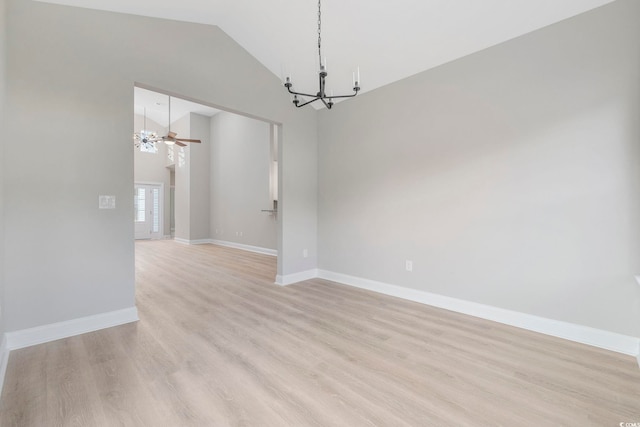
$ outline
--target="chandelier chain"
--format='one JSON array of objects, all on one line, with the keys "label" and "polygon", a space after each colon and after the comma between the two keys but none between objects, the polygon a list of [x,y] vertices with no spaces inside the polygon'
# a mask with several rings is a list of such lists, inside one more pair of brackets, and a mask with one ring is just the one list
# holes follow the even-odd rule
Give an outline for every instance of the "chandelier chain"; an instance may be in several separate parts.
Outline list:
[{"label": "chandelier chain", "polygon": [[320,66],[322,64],[321,47],[321,0],[318,0],[318,48],[319,62]]},{"label": "chandelier chain", "polygon": [[[323,61],[321,46],[321,33],[322,25],[321,0],[318,0],[317,26],[318,40],[318,46],[319,68],[318,72],[319,80],[319,90],[315,94],[303,92],[298,92],[292,89],[293,83],[290,74],[285,77],[284,85],[287,90],[293,97],[292,103],[298,108],[305,106],[319,100],[329,109],[331,109],[336,99],[343,99],[355,97],[360,90],[359,79],[359,72],[354,74],[354,80],[353,93],[348,95],[333,95],[332,90],[327,96],[326,85],[326,80],[327,74],[326,61]],[[307,100],[298,97],[311,98]]]}]

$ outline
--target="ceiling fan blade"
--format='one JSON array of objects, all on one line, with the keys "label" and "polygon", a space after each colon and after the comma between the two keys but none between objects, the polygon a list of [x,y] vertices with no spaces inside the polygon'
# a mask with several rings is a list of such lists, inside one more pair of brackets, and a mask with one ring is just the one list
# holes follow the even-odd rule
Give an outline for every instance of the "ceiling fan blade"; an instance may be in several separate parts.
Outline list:
[{"label": "ceiling fan blade", "polygon": [[175,140],[175,144],[179,146],[184,147],[187,145],[183,143],[178,140]]},{"label": "ceiling fan blade", "polygon": [[176,138],[176,141],[190,142],[195,143],[201,143],[201,140],[196,139],[192,139]]},{"label": "ceiling fan blade", "polygon": [[167,136],[168,139],[172,139],[173,141],[177,135],[177,133],[170,131]]}]

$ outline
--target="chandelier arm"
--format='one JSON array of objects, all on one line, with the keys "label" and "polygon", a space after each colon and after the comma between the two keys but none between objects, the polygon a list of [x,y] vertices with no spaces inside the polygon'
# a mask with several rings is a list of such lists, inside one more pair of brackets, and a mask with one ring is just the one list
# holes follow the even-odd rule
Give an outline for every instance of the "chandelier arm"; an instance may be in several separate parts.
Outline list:
[{"label": "chandelier arm", "polygon": [[357,95],[358,91],[354,91],[354,93],[349,95],[336,95],[328,97],[329,98],[335,99],[338,98],[349,98],[354,97]]},{"label": "chandelier arm", "polygon": [[331,101],[331,104],[327,103],[325,100],[325,98],[319,98],[322,102],[327,108],[327,109],[331,109],[333,104]]},{"label": "chandelier arm", "polygon": [[314,102],[321,99],[322,98],[316,97],[315,98],[302,104],[296,105],[297,109],[298,108],[305,106]]},{"label": "chandelier arm", "polygon": [[292,91],[290,87],[287,87],[287,89],[290,94],[302,96],[309,97],[317,98],[317,94],[309,94],[298,92]]},{"label": "chandelier arm", "polygon": [[[310,94],[298,92],[291,90],[291,88],[287,87],[287,89],[290,94],[308,97],[311,97],[317,99],[322,99],[316,94]],[[332,96],[325,95],[324,98],[334,99],[337,98],[347,98],[354,97],[357,95],[358,91],[354,91],[354,93],[349,95],[330,95]],[[302,105],[306,105],[306,102],[305,104]]]}]

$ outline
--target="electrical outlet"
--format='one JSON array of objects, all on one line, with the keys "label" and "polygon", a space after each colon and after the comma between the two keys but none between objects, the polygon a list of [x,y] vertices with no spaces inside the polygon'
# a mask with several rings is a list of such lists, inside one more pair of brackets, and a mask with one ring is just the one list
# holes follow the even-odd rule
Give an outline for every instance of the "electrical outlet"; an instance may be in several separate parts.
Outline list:
[{"label": "electrical outlet", "polygon": [[303,249],[302,253],[303,257],[303,258],[307,258],[308,256],[308,251],[307,249]]},{"label": "electrical outlet", "polygon": [[411,260],[406,260],[405,263],[405,267],[406,271],[411,272],[412,272],[413,266],[413,264]]},{"label": "electrical outlet", "polygon": [[637,281],[638,285],[640,285],[640,275],[635,275],[637,276],[634,276],[636,281]]}]

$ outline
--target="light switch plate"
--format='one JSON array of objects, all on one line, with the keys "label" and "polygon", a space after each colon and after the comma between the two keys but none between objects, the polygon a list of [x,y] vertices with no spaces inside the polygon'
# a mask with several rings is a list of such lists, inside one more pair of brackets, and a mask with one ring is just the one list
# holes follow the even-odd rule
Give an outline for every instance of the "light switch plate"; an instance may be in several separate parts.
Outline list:
[{"label": "light switch plate", "polygon": [[115,209],[116,205],[116,199],[114,195],[99,195],[99,209]]}]

